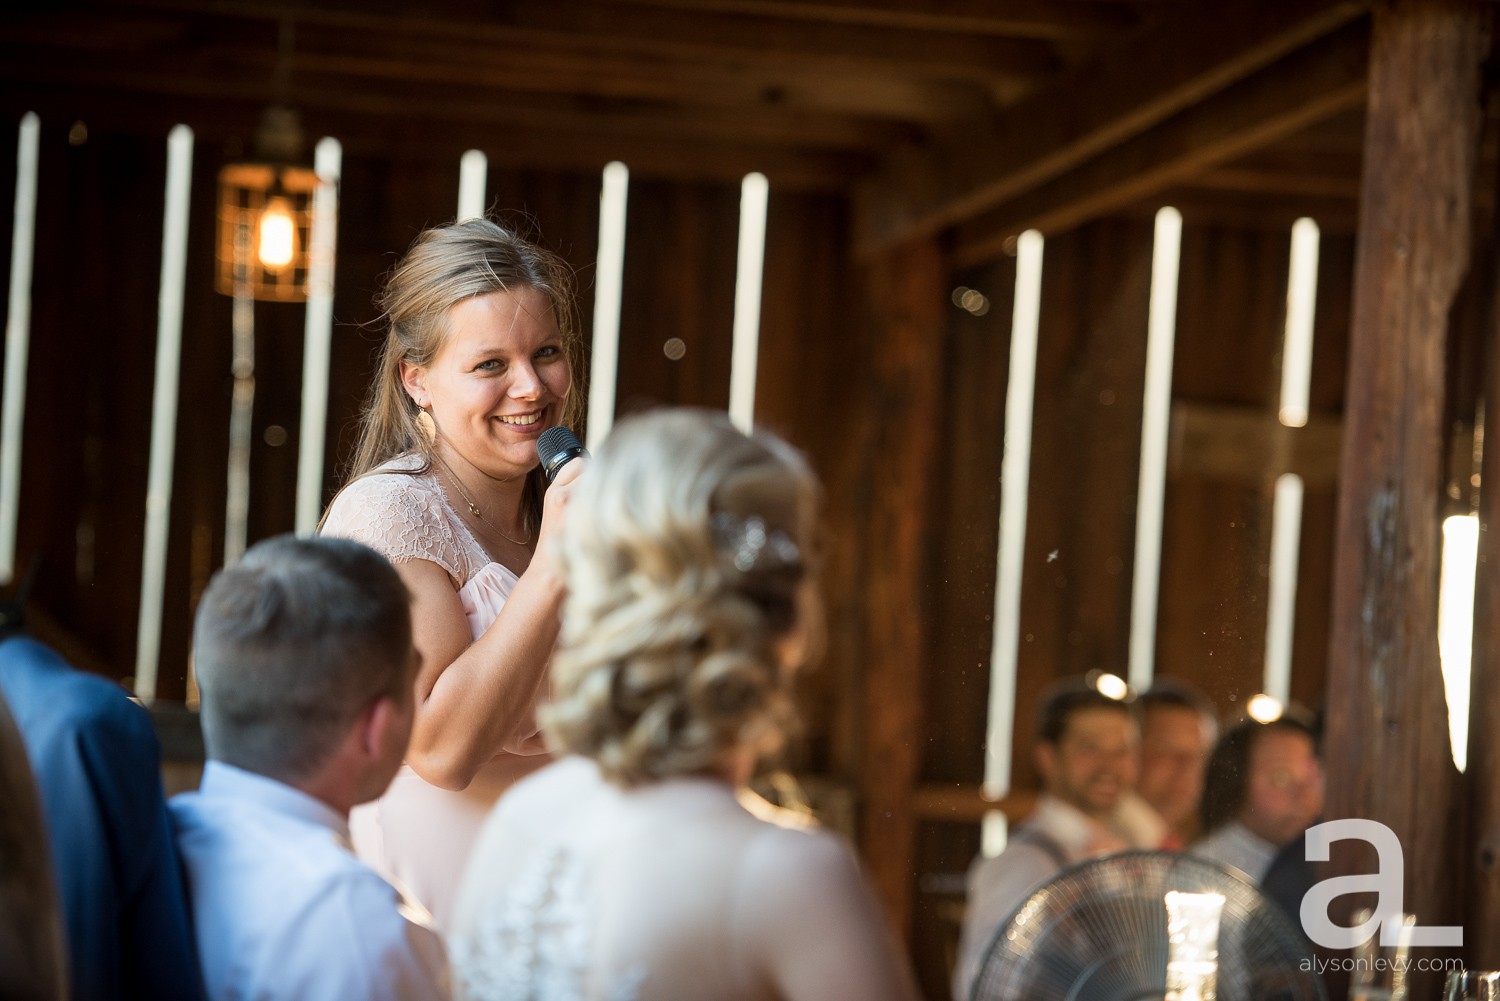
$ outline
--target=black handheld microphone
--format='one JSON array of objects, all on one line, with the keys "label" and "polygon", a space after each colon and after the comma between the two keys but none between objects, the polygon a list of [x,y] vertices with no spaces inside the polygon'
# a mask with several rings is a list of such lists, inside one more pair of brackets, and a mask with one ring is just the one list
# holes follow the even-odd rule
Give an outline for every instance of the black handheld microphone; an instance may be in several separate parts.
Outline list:
[{"label": "black handheld microphone", "polygon": [[589,454],[572,430],[560,425],[548,429],[541,434],[537,441],[537,452],[545,475],[549,483],[554,480],[559,470],[568,462],[576,458],[589,456]]}]

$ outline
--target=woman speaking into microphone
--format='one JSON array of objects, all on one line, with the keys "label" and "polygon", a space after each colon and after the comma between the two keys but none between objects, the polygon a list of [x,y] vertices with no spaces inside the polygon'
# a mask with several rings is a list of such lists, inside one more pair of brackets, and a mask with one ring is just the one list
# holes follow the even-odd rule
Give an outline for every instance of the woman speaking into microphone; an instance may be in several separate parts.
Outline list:
[{"label": "woman speaking into microphone", "polygon": [[428,908],[440,930],[446,927],[461,873],[482,820],[505,788],[546,761],[535,710],[547,687],[547,664],[558,635],[563,586],[553,556],[571,487],[585,463],[571,460],[553,467],[550,487],[537,455],[543,432],[575,423],[582,394],[573,391],[581,353],[571,270],[564,261],[490,220],[478,219],[426,230],[392,272],[378,298],[387,332],[363,414],[350,478],[330,506],[320,531],[361,541],[388,556],[412,594],[413,638],[419,656],[414,727],[405,765],[383,798],[354,812],[350,827],[357,852]]}]

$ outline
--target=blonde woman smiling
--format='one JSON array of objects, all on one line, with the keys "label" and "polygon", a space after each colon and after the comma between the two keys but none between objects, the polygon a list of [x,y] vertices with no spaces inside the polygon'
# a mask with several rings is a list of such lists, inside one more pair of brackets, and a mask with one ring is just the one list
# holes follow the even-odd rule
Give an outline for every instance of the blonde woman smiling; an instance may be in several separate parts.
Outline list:
[{"label": "blonde woman smiling", "polygon": [[416,683],[417,713],[407,762],[384,798],[350,818],[358,853],[426,905],[440,929],[447,923],[457,882],[477,830],[491,805],[512,782],[546,761],[534,711],[546,684],[546,665],[558,634],[563,588],[551,557],[569,493],[583,462],[568,463],[549,488],[538,466],[536,440],[545,429],[575,420],[579,342],[570,271],[563,261],[490,220],[474,220],[425,231],[391,274],[380,299],[388,329],[364,414],[351,479],[329,507],[321,532],[363,541],[389,558],[412,593],[414,641],[422,657]]}]

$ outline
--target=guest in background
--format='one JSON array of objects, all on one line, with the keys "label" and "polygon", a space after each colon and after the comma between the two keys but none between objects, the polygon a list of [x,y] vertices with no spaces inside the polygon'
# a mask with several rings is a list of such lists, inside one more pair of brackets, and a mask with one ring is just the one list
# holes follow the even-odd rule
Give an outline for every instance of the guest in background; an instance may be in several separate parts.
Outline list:
[{"label": "guest in background", "polygon": [[149,713],[113,681],[75,669],[52,649],[22,634],[0,640],[0,694],[8,701],[37,781],[63,921],[72,997],[94,1001],[128,998],[201,999],[203,990],[178,857],[163,792],[160,747]]},{"label": "guest in background", "polygon": [[1105,695],[1082,679],[1070,679],[1056,685],[1041,704],[1033,754],[1045,788],[1032,814],[1012,831],[1004,851],[992,858],[977,858],[969,871],[969,893],[953,980],[953,995],[960,1001],[968,997],[982,958],[999,927],[1033,891],[1071,864],[1131,847],[1108,826],[1123,795],[1130,789],[1135,779],[1138,732],[1129,704]]},{"label": "guest in background", "polygon": [[61,1001],[68,996],[66,958],[43,817],[27,753],[4,701],[0,696],[0,997],[15,1001]]},{"label": "guest in background", "polygon": [[390,276],[380,299],[388,329],[364,414],[351,480],[333,502],[320,531],[361,541],[388,557],[412,593],[416,644],[423,658],[416,679],[416,724],[405,766],[380,802],[355,812],[352,824],[358,853],[421,900],[445,927],[465,861],[482,820],[499,795],[516,779],[546,762],[534,710],[546,687],[546,666],[558,633],[563,589],[550,555],[571,486],[584,462],[569,462],[549,488],[537,463],[536,440],[548,427],[575,423],[582,394],[572,391],[581,356],[571,273],[565,262],[490,220],[477,219],[425,231]]},{"label": "guest in background", "polygon": [[413,676],[418,658],[412,644],[407,590],[384,558],[353,541],[283,536],[255,544],[238,564],[217,574],[203,595],[196,617],[194,644],[208,759],[200,790],[173,797],[171,805],[191,891],[196,933],[209,996],[213,1001],[303,999],[441,999],[448,996],[448,972],[442,942],[421,913],[348,849],[347,814],[352,807],[380,796],[401,764],[414,716]]},{"label": "guest in background", "polygon": [[1229,728],[1215,746],[1207,768],[1201,814],[1204,837],[1190,846],[1191,853],[1240,871],[1250,882],[1260,884],[1280,850],[1316,820],[1323,810],[1324,781],[1311,726],[1287,714],[1269,723],[1246,719]]},{"label": "guest in background", "polygon": [[1217,714],[1212,702],[1202,692],[1183,681],[1159,677],[1134,703],[1141,730],[1139,773],[1132,798],[1145,803],[1165,824],[1165,835],[1159,847],[1181,850],[1197,836],[1206,762],[1217,736]]},{"label": "guest in background", "polygon": [[518,784],[495,808],[471,860],[456,915],[452,946],[459,995],[471,999],[608,997],[616,1001],[857,998],[861,1001],[911,1001],[916,994],[848,846],[822,829],[788,829],[754,818],[735,799],[759,759],[780,744],[787,723],[793,672],[818,644],[820,612],[810,571],[815,483],[800,457],[769,434],[743,435],[719,412],[664,410],[622,422],[598,453],[572,500],[562,544],[568,592],[546,732],[566,757]]}]

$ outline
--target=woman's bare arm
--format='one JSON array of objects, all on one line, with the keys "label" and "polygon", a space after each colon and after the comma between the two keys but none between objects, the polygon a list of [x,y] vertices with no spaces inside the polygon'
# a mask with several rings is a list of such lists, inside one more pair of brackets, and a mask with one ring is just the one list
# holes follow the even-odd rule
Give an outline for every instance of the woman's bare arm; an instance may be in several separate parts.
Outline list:
[{"label": "woman's bare arm", "polygon": [[448,573],[435,563],[416,559],[397,566],[412,595],[413,639],[423,659],[417,677],[417,711],[407,762],[432,785],[455,790],[466,788],[480,767],[504,747],[527,724],[560,629],[559,615],[565,590],[554,554],[569,491],[585,463],[573,462],[565,466],[547,492],[537,549],[494,622],[472,643],[469,623]]}]

